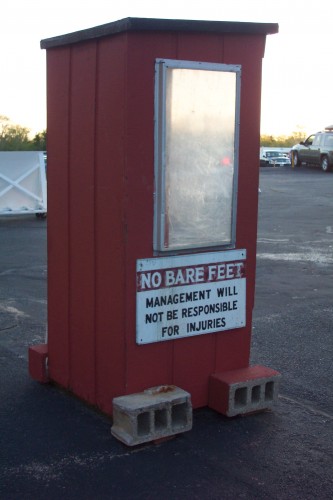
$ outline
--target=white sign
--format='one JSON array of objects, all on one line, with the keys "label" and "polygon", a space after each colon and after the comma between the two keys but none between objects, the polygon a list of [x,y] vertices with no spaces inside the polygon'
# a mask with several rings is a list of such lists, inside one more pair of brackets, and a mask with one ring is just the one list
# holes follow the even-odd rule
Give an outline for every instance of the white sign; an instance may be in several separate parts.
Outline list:
[{"label": "white sign", "polygon": [[246,323],[246,283],[245,270],[246,250],[235,250],[221,252],[137,260],[137,297],[136,320],[136,340],[138,344],[143,344],[176,339],[244,327]]}]

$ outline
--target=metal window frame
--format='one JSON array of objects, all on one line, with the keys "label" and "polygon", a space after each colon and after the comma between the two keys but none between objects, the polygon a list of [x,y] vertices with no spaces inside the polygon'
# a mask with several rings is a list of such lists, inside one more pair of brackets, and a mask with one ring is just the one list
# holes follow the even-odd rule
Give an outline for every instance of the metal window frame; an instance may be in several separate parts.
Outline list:
[{"label": "metal window frame", "polygon": [[[154,128],[154,172],[155,176],[154,195],[154,226],[153,243],[154,251],[158,253],[179,253],[193,249],[230,248],[235,248],[236,240],[236,232],[238,172],[239,129],[240,121],[240,103],[241,69],[241,65],[235,65],[194,61],[165,59],[156,58],[155,65]],[[176,249],[165,248],[165,235],[166,203],[165,189],[166,153],[166,100],[167,68],[192,69],[225,72],[232,72],[236,74],[235,130],[234,131],[234,170],[232,200],[231,237],[228,243],[222,242],[207,246],[197,245],[191,245],[179,247]]]}]

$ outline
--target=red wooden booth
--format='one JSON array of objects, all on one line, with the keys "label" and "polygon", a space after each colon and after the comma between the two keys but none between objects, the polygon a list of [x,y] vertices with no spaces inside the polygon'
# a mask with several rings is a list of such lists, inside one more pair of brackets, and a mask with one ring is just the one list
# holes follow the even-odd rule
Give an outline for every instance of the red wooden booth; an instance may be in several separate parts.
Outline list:
[{"label": "red wooden booth", "polygon": [[112,414],[112,399],[162,384],[173,384],[191,393],[193,408],[208,405],[209,378],[213,374],[249,367],[252,314],[255,290],[259,157],[261,77],[266,35],[278,32],[277,24],[129,18],[108,24],[42,41],[40,46],[47,50],[48,214],[48,345],[31,347],[30,372],[35,379],[53,381],[108,414]]}]

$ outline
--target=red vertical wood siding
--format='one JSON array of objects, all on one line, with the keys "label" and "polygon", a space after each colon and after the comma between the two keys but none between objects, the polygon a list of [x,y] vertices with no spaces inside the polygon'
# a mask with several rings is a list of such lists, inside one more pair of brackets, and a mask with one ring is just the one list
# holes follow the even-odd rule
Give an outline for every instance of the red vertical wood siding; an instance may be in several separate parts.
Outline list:
[{"label": "red vertical wood siding", "polygon": [[99,42],[97,66],[96,130],[95,175],[95,243],[96,257],[95,264],[96,322],[95,326],[96,356],[96,399],[100,408],[109,414],[112,410],[112,396],[125,394],[126,390],[125,384],[126,364],[126,342],[124,332],[124,323],[126,315],[125,288],[125,257],[126,223],[124,210],[126,201],[125,184],[125,140],[124,131],[126,100],[126,90],[125,85],[126,67],[124,55],[126,44],[126,36],[120,35],[111,39],[107,37]]},{"label": "red vertical wood siding", "polygon": [[[128,32],[48,51],[48,65],[49,207],[49,356],[50,377],[107,413],[112,413],[112,397],[128,394],[159,384],[175,384],[191,392],[194,407],[206,406],[208,398],[208,378],[211,373],[247,366],[249,361],[252,313],[254,297],[257,209],[261,68],[265,39],[264,35],[227,35],[162,32]],[[140,346],[136,345],[136,260],[153,257],[154,131],[154,67],[156,58],[168,58],[242,65],[240,142],[236,248],[247,248],[247,327],[242,329]]]},{"label": "red vertical wood siding", "polygon": [[96,42],[78,45],[72,52],[71,62],[70,115],[70,149],[69,153],[70,163],[69,175],[70,193],[69,208],[70,240],[69,244],[70,260],[69,274],[70,278],[70,354],[71,363],[70,370],[70,387],[77,395],[94,403],[95,399],[95,276],[94,268],[95,260],[95,183],[94,172],[95,150],[95,100],[96,90],[95,81],[96,63]]},{"label": "red vertical wood siding", "polygon": [[69,334],[70,330],[69,319],[69,216],[69,129],[70,47],[66,47],[51,51],[47,55],[47,94],[48,138],[47,142],[48,156],[48,167],[47,171],[48,187],[48,347],[50,355],[48,361],[50,378],[63,386],[68,388],[69,380],[70,361],[69,354]]}]

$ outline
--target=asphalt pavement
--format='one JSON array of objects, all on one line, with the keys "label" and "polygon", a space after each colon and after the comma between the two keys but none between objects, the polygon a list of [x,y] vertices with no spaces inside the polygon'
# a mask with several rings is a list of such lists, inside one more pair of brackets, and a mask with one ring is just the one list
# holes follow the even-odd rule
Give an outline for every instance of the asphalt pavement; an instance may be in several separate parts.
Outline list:
[{"label": "asphalt pavement", "polygon": [[180,499],[333,500],[333,339],[333,174],[304,166],[296,169],[285,167],[260,169],[256,302],[254,313],[251,364],[262,364],[282,373],[279,399],[273,411],[228,419],[207,408],[195,410],[193,429],[168,441],[128,448],[111,436],[109,418],[55,386],[36,383],[28,375],[28,345],[45,342],[47,326],[47,260],[46,241],[47,219],[25,216],[0,217],[0,499],[5,500],[29,500]]}]

